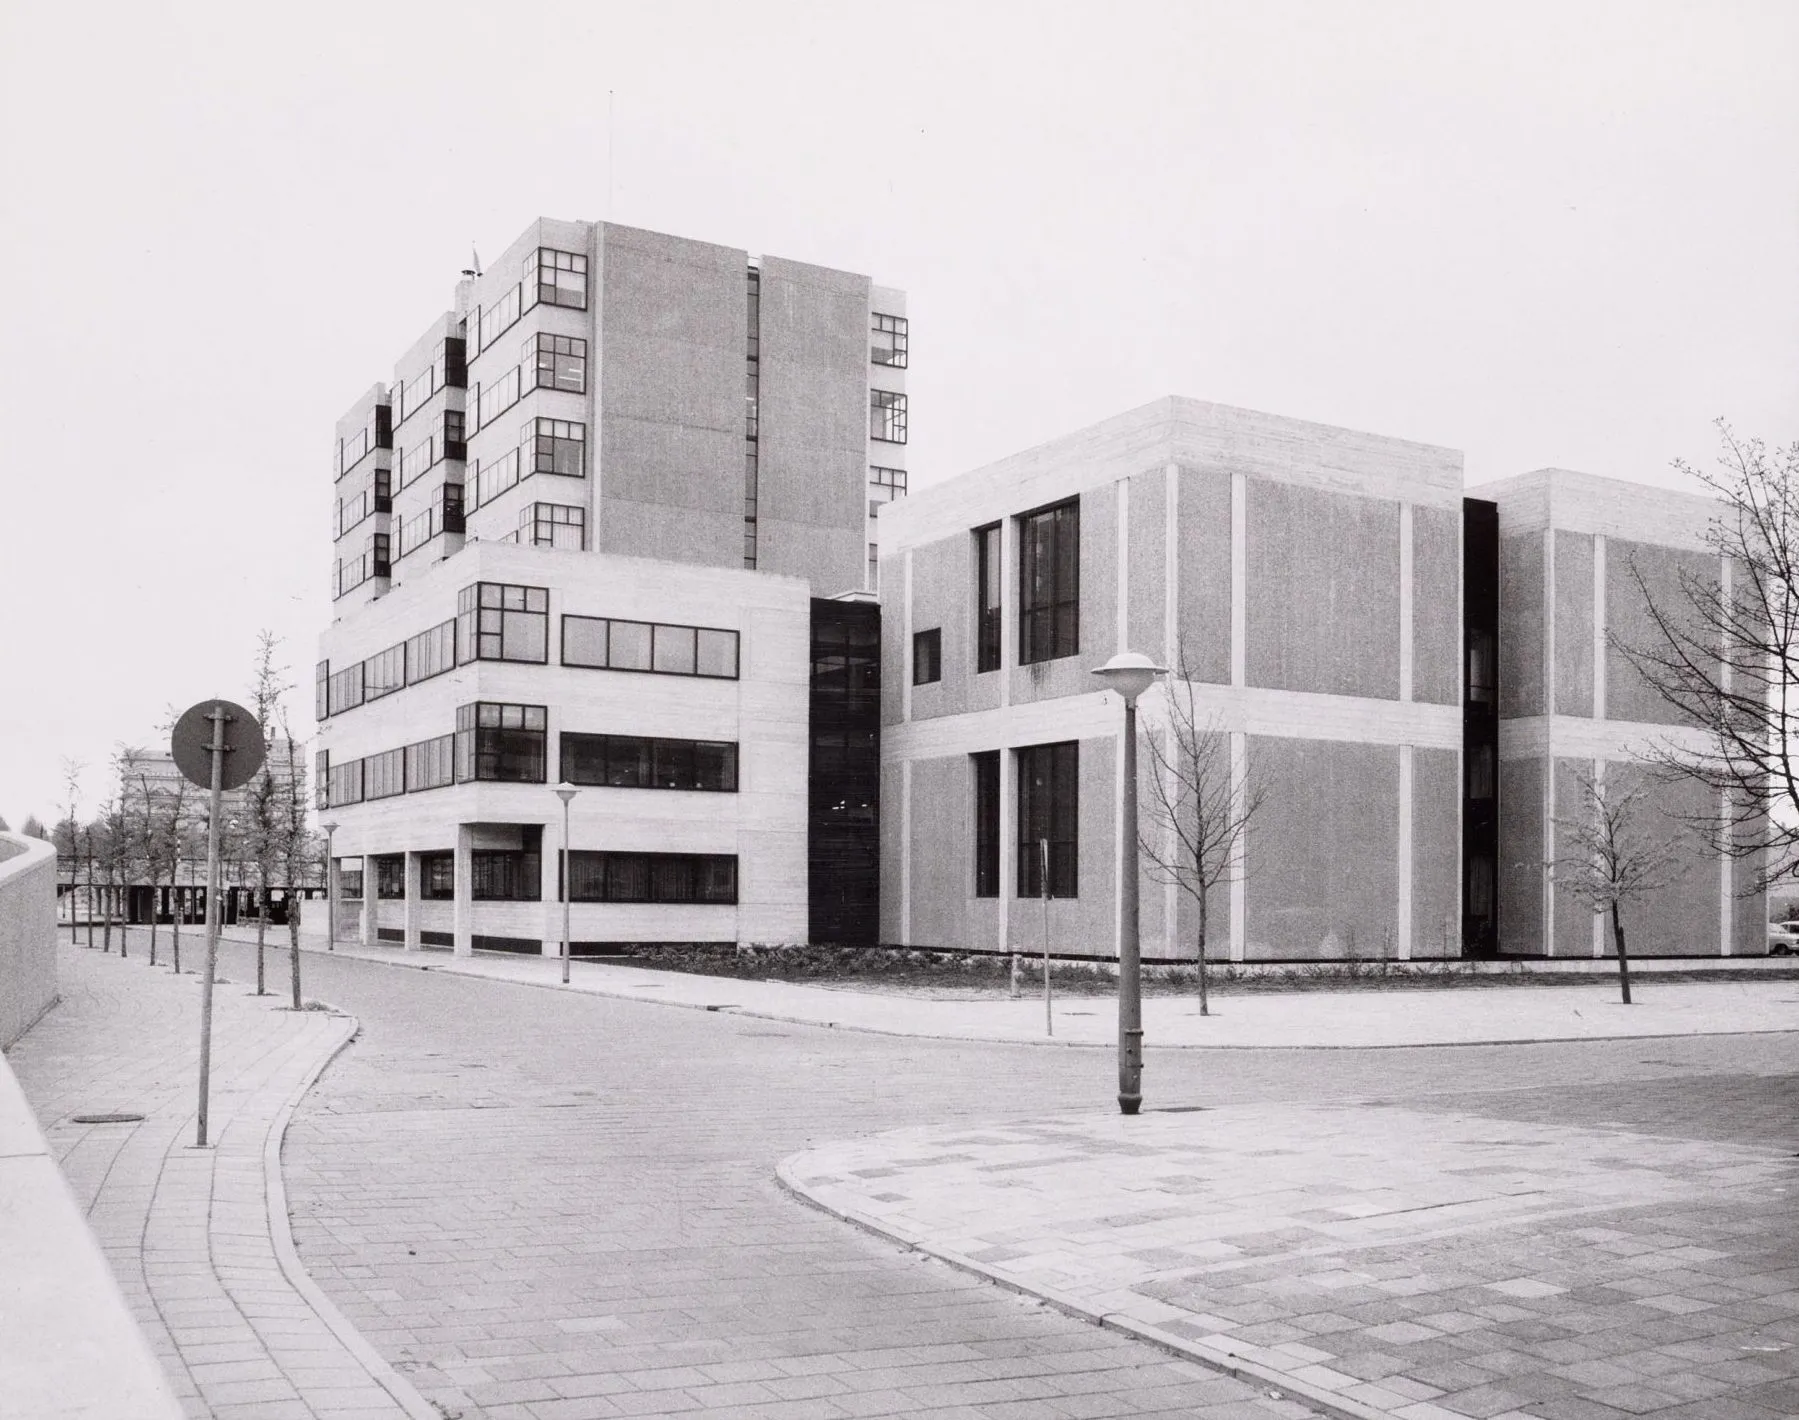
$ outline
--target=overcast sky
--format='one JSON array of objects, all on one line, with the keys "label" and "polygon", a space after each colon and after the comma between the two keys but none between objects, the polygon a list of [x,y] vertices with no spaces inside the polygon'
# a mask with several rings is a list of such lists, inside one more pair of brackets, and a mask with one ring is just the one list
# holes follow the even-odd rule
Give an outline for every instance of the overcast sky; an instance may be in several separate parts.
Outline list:
[{"label": "overcast sky", "polygon": [[1470,485],[1549,464],[1666,485],[1670,459],[1710,460],[1716,416],[1775,441],[1799,437],[1799,4],[1789,3],[1218,3],[598,4],[133,5],[0,4],[0,249],[8,292],[0,339],[0,524],[8,600],[0,622],[0,815],[63,813],[61,757],[85,760],[84,814],[107,790],[102,765],[116,741],[158,742],[165,707],[246,694],[258,629],[282,636],[298,732],[311,733],[311,669],[329,605],[332,424],[449,302],[472,243],[495,255],[537,215],[611,220],[855,270],[910,292],[913,487],[917,488],[1167,393],[1188,395],[1463,449]]}]

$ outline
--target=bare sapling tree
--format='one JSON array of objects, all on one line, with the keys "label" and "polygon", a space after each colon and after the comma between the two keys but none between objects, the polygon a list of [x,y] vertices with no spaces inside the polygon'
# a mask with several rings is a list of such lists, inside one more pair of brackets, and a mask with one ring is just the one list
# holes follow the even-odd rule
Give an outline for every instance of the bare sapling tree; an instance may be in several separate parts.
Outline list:
[{"label": "bare sapling tree", "polygon": [[256,953],[256,995],[266,995],[265,964],[266,931],[274,879],[282,863],[285,819],[277,777],[275,727],[283,695],[291,688],[274,660],[279,638],[266,629],[259,632],[251,691],[252,709],[262,729],[265,753],[262,767],[244,788],[243,842],[255,870],[258,902]]},{"label": "bare sapling tree", "polygon": [[183,886],[180,882],[180,868],[184,858],[189,858],[195,829],[193,806],[189,801],[188,784],[184,776],[177,774],[173,781],[173,788],[165,796],[165,829],[161,842],[166,858],[172,908],[171,915],[171,949],[173,974],[181,974],[180,955],[180,931],[186,908]]},{"label": "bare sapling tree", "polygon": [[1634,785],[1624,786],[1625,766],[1612,765],[1606,773],[1577,768],[1578,806],[1575,816],[1555,818],[1569,852],[1557,856],[1551,866],[1552,879],[1594,910],[1607,915],[1619,968],[1622,1003],[1632,1004],[1623,911],[1643,896],[1668,884],[1678,861],[1668,834],[1674,822],[1651,823],[1646,797],[1657,782],[1648,768],[1636,767]]},{"label": "bare sapling tree", "polygon": [[276,701],[273,719],[279,730],[274,752],[278,752],[283,762],[275,801],[276,843],[279,866],[286,885],[292,1009],[302,1009],[300,936],[304,890],[320,852],[307,825],[308,799],[307,774],[302,755],[293,737],[284,702]]},{"label": "bare sapling tree", "polygon": [[1697,824],[1719,854],[1749,861],[1754,871],[1747,892],[1760,893],[1777,880],[1799,876],[1799,632],[1799,443],[1771,450],[1759,439],[1741,439],[1720,419],[1721,453],[1713,473],[1676,461],[1675,467],[1708,487],[1719,499],[1719,510],[1704,537],[1720,560],[1702,574],[1682,569],[1672,585],[1655,585],[1634,560],[1629,567],[1647,612],[1648,633],[1633,642],[1614,635],[1611,642],[1682,722],[1702,728],[1703,748],[1667,741],[1653,751],[1661,768],[1707,786],[1719,812]]},{"label": "bare sapling tree", "polygon": [[59,830],[62,835],[57,844],[59,854],[66,852],[69,864],[69,886],[68,895],[72,945],[77,939],[76,894],[77,865],[79,857],[79,833],[78,802],[81,776],[85,766],[83,762],[71,757],[65,757],[60,761],[68,805],[67,818]]},{"label": "bare sapling tree", "polygon": [[1230,882],[1242,870],[1240,849],[1246,828],[1264,801],[1260,778],[1247,763],[1239,783],[1233,769],[1231,736],[1199,710],[1184,650],[1174,676],[1163,685],[1165,712],[1143,738],[1147,748],[1147,817],[1137,825],[1144,872],[1155,882],[1176,885],[1194,905],[1196,921],[1196,958],[1200,1015],[1209,1015],[1208,961],[1210,901],[1215,890]]}]

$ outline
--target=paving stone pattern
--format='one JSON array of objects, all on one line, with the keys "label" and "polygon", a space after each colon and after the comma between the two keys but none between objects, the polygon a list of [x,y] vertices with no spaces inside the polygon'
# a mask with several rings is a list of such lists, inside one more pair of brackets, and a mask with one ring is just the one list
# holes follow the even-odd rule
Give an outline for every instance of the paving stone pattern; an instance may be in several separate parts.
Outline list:
[{"label": "paving stone pattern", "polygon": [[[280,1009],[280,997],[253,998],[239,981],[215,989],[208,1149],[195,1148],[200,979],[149,967],[135,936],[131,959],[64,945],[59,960],[61,1002],[8,1052],[8,1059],[136,1317],[189,1415],[214,1420],[403,1420],[407,1413],[284,1275],[269,1224],[264,1153],[278,1115],[308,1075],[347,1039],[353,1027],[342,1015]],[[139,1123],[77,1124],[72,1115],[142,1112]]]},{"label": "paving stone pattern", "polygon": [[914,1129],[814,1150],[788,1163],[795,1182],[829,1206],[1048,1296],[1167,1335],[1403,1420],[1485,1417],[1596,1420],[1631,1415],[1700,1420],[1774,1420],[1799,1414],[1799,1159],[1792,1156],[1799,1080],[1747,1076],[1697,1082],[1601,1087],[1565,1110],[1665,1118],[1696,1134],[1724,1132],[1731,1099],[1744,1106],[1744,1133],[1779,1137],[1740,1143],[1493,1117],[1551,1112],[1546,1095],[1453,1096],[1487,1102],[1488,1114],[1465,1113],[1441,1097],[1424,1108],[1268,1105],[1126,1119],[1116,1116],[957,1130]]}]

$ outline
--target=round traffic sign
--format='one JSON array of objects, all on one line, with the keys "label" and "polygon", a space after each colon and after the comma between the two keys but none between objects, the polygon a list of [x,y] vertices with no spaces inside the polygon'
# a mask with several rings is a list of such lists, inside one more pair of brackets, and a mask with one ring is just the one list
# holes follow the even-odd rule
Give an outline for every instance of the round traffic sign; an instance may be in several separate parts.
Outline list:
[{"label": "round traffic sign", "polygon": [[212,751],[217,717],[223,717],[223,768],[220,787],[233,790],[247,783],[263,765],[265,750],[262,727],[251,713],[230,701],[208,700],[196,704],[181,715],[171,734],[171,751],[177,766],[188,781],[208,790],[212,784]]}]

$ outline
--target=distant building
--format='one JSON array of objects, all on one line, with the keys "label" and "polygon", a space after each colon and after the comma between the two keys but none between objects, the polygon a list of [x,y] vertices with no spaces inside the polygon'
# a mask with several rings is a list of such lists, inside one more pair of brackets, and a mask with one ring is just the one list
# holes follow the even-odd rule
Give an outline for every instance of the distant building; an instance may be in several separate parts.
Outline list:
[{"label": "distant building", "polygon": [[331,822],[347,934],[417,946],[538,951],[560,940],[560,804],[548,787],[563,779],[580,788],[572,806],[572,933],[580,951],[631,941],[872,940],[875,931],[876,639],[874,512],[906,489],[908,327],[903,294],[854,274],[623,227],[539,219],[487,271],[458,286],[455,302],[337,425],[335,611],[318,663],[320,819]]}]

